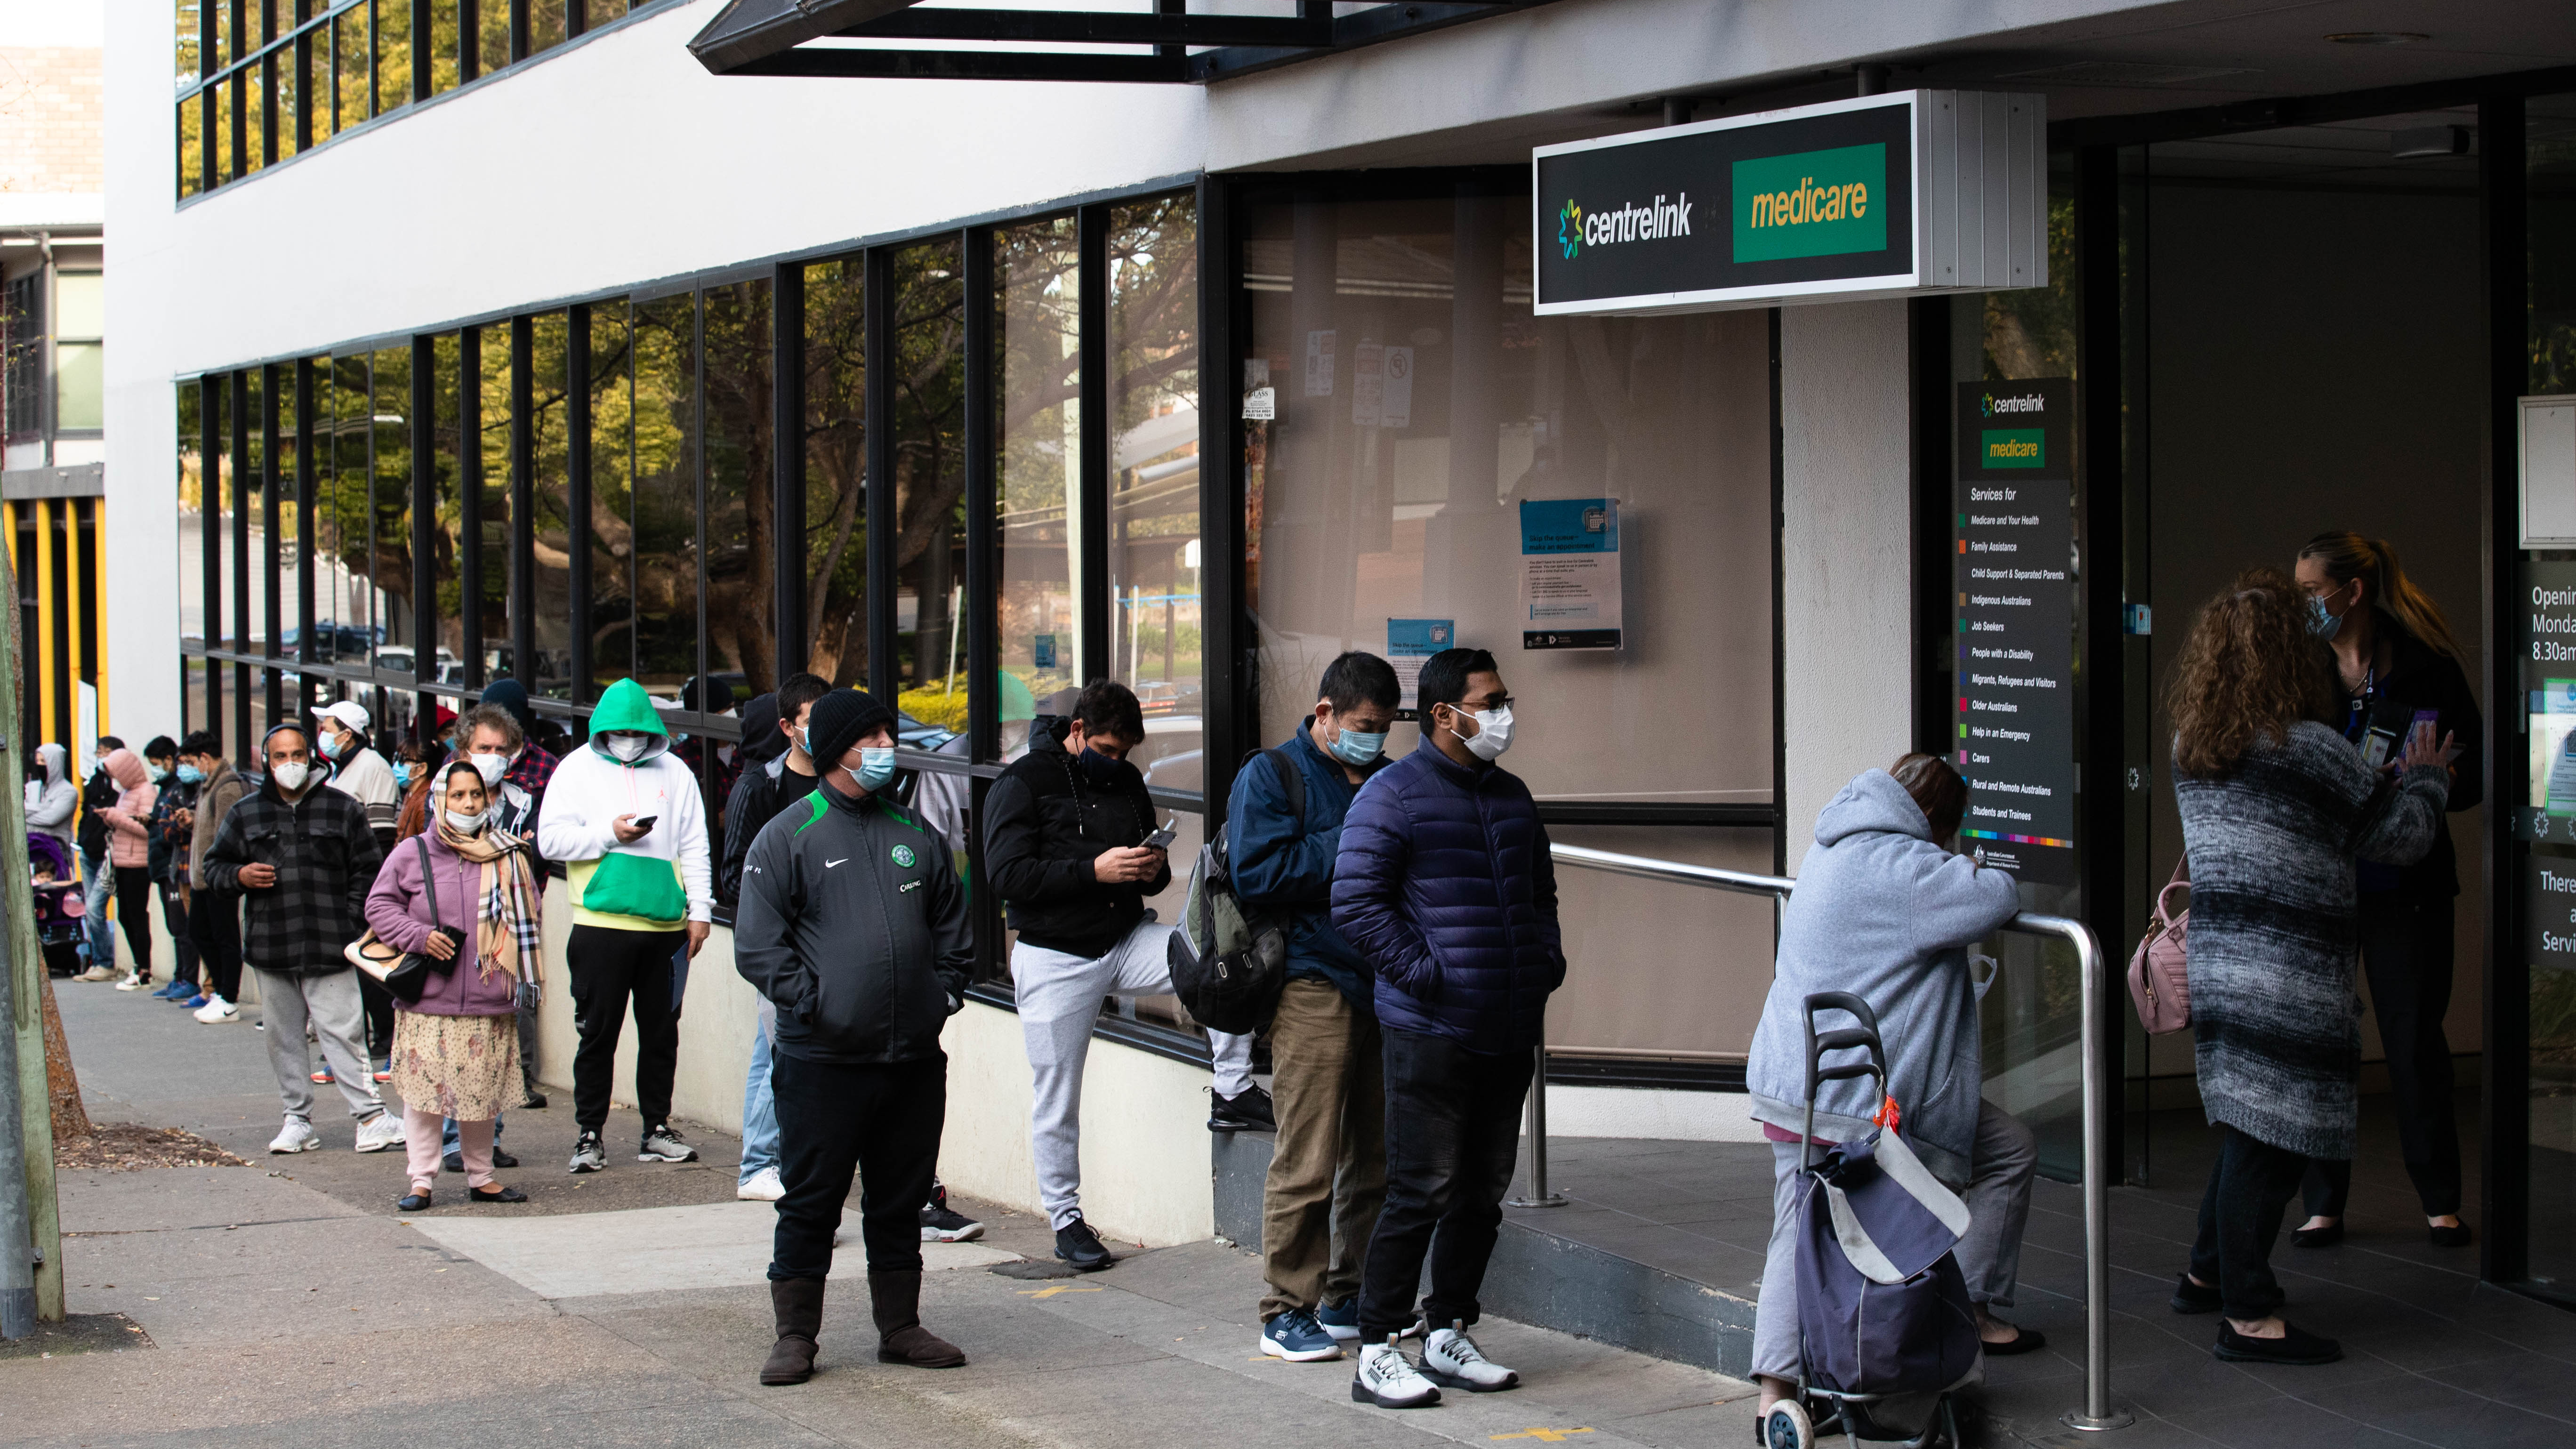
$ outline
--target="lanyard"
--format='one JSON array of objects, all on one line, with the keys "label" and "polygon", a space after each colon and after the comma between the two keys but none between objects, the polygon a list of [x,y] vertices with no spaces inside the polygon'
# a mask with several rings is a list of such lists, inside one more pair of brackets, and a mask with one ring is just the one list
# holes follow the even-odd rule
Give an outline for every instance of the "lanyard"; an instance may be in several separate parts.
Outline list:
[{"label": "lanyard", "polygon": [[2346,734],[2349,741],[2359,744],[2366,723],[2369,703],[2375,696],[2375,662],[2365,667],[2365,677],[2358,694],[2349,701]]}]

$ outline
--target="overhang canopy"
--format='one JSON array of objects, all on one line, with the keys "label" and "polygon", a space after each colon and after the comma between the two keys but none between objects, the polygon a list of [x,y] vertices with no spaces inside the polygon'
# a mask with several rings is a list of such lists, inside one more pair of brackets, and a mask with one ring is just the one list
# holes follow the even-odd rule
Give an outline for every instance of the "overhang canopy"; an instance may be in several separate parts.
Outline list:
[{"label": "overhang canopy", "polygon": [[[689,45],[706,69],[719,75],[1198,83],[1246,74],[1535,6],[1548,0],[1397,0],[1336,14],[1334,0],[1277,0],[1275,14],[1191,12],[1187,0],[1147,0],[1152,10],[978,9],[915,5],[912,0],[732,0]],[[884,42],[933,42],[938,48],[912,48]],[[1061,51],[1050,46],[1098,47]]]}]

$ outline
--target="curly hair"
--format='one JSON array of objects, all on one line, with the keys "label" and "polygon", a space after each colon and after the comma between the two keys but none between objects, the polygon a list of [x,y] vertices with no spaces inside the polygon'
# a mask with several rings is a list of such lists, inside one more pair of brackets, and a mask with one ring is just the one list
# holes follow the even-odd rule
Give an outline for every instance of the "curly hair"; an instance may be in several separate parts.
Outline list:
[{"label": "curly hair", "polygon": [[2273,567],[2247,569],[2203,607],[2172,670],[2167,702],[2175,729],[2174,763],[2179,773],[2200,779],[2225,775],[2258,745],[2285,743],[2291,725],[2303,720],[2329,720],[2335,703],[2327,649],[2309,632],[2307,605],[2293,578]]}]

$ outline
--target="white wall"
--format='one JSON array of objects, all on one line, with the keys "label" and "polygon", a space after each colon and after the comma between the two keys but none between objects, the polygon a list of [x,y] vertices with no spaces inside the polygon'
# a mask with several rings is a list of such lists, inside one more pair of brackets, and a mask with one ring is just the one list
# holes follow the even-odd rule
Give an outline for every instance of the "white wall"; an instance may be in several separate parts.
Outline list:
[{"label": "white wall", "polygon": [[1910,747],[1912,702],[1908,305],[1888,301],[1789,308],[1782,312],[1781,372],[1784,481],[1784,635],[1787,660],[1784,712],[1788,869],[1794,874],[1812,838],[1815,816],[1855,773],[1888,764]]}]

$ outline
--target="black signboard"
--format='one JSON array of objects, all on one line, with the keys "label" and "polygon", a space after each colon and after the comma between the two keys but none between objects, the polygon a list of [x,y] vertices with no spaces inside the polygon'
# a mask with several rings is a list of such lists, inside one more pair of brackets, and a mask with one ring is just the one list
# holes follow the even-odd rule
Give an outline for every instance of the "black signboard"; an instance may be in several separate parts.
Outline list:
[{"label": "black signboard", "polygon": [[2072,500],[2072,383],[2064,378],[1960,386],[1955,426],[1959,440],[1955,493],[1954,614],[1956,652],[1956,763],[1970,790],[1961,841],[1983,859],[2037,883],[2074,885],[2076,823],[2072,638],[2075,618]]}]

